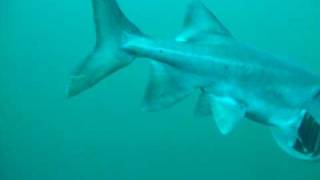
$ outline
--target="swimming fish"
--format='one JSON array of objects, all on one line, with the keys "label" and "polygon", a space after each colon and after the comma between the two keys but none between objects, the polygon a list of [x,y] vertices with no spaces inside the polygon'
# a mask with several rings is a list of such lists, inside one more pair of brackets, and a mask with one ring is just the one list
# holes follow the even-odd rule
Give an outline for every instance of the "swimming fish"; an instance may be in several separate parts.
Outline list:
[{"label": "swimming fish", "polygon": [[92,0],[95,26],[96,30],[96,44],[93,50],[75,70],[72,75],[68,90],[68,96],[72,97],[90,88],[108,76],[132,63],[135,58],[141,57],[150,59],[151,71],[150,79],[146,89],[142,108],[147,111],[158,111],[172,106],[194,92],[199,91],[199,98],[196,104],[195,113],[200,116],[207,117],[211,116],[222,134],[228,134],[235,128],[238,123],[244,120],[251,120],[265,125],[271,129],[274,139],[283,150],[293,157],[304,160],[320,160],[320,79],[318,75],[303,69],[291,62],[281,60],[265,52],[256,49],[238,41],[231,33],[205,5],[199,1],[193,1],[189,5],[181,32],[172,40],[155,39],[141,32],[123,13],[115,0]]}]

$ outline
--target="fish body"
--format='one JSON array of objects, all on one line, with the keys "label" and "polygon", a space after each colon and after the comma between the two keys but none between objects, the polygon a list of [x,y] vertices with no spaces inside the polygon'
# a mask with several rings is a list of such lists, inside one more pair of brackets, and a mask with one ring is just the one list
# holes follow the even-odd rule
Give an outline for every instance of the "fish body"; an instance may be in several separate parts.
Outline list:
[{"label": "fish body", "polygon": [[145,35],[127,19],[118,6],[115,0],[92,0],[97,37],[97,41],[95,49],[79,66],[73,73],[68,92],[68,96],[74,96],[96,84],[109,75],[132,63],[135,58],[140,57],[149,58],[151,66],[151,75],[144,98],[143,109],[150,111],[158,111],[172,106],[198,89],[200,93],[195,112],[199,116],[212,116],[222,134],[229,134],[238,123],[245,119],[261,123],[271,128],[275,140],[283,150],[294,157],[305,160],[316,160],[320,158],[320,80],[319,76],[301,68],[291,62],[281,60],[274,56],[244,44],[235,39],[226,27],[199,1],[194,1],[189,6],[182,30],[174,40],[164,40],[151,38]]}]

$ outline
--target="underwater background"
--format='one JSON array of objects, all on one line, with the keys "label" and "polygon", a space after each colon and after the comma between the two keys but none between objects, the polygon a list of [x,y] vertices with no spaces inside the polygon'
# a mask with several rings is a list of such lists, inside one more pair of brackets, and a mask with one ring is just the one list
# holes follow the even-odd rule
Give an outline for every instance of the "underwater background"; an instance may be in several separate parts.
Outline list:
[{"label": "underwater background", "polygon": [[[95,43],[95,36],[91,0],[0,0],[0,180],[165,180],[251,180],[255,179],[264,180],[320,180],[320,164],[297,160],[284,153],[275,143],[268,128],[245,120],[228,136],[221,136],[211,118],[200,119],[194,116],[193,111],[197,93],[170,109],[154,113],[141,112],[140,104],[148,78],[149,68],[147,59],[137,59],[134,64],[108,78],[94,88],[71,100],[65,97],[66,87],[69,82],[69,76],[74,68],[92,49]],[[320,74],[320,0],[202,0],[206,4],[239,40],[284,58],[291,59]],[[141,30],[155,37],[170,39],[179,31],[189,0],[117,0],[122,10]]]}]

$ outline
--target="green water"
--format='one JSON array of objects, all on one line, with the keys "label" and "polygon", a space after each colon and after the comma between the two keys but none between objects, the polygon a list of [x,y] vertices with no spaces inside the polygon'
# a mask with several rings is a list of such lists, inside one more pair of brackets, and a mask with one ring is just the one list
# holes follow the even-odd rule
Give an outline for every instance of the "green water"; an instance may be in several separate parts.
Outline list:
[{"label": "green water", "polygon": [[[93,89],[74,99],[65,99],[65,88],[69,80],[69,75],[77,63],[81,61],[92,48],[95,42],[95,37],[90,0],[66,0],[62,1],[52,0],[0,0],[0,166],[0,180],[158,180],[257,180],[320,180],[320,165],[293,159],[279,149],[274,142],[268,128],[249,122],[243,122],[231,135],[225,136],[220,135],[214,123],[210,118],[204,119],[196,118],[193,114],[196,94],[171,109],[156,113],[142,112],[139,107],[148,77],[148,65],[145,59],[139,59],[132,65],[102,82]],[[320,73],[320,54],[319,50],[320,34],[320,0],[296,0],[292,1],[264,0],[202,0],[212,10],[238,39],[280,56],[298,61],[304,66]],[[144,31],[155,37],[172,38],[179,29],[189,0],[130,0],[118,0],[121,7],[128,17]]]}]

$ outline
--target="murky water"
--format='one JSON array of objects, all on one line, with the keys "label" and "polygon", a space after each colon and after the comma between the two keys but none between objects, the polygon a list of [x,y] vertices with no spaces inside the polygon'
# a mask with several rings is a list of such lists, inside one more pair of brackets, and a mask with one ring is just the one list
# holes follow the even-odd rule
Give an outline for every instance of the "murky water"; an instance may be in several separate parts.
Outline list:
[{"label": "murky water", "polygon": [[[137,59],[134,64],[100,83],[98,86],[73,99],[65,99],[65,88],[69,81],[70,72],[91,50],[95,42],[94,27],[90,0],[67,0],[63,1],[51,0],[0,0],[0,180],[68,180],[72,179],[95,180],[205,180],[209,179],[222,180],[249,180],[253,179],[266,180],[320,180],[320,165],[293,159],[281,151],[274,142],[268,128],[249,122],[244,122],[228,136],[221,136],[211,118],[203,119],[193,116],[193,110],[197,93],[170,109],[155,113],[147,113],[140,110],[140,104],[148,77],[148,63],[146,59]],[[279,1],[275,0],[202,0],[210,8],[238,39],[279,56],[297,61],[316,72],[320,72],[320,0]],[[173,38],[180,28],[189,0],[137,0],[117,0],[127,16],[145,32],[152,36],[163,38]]]}]

